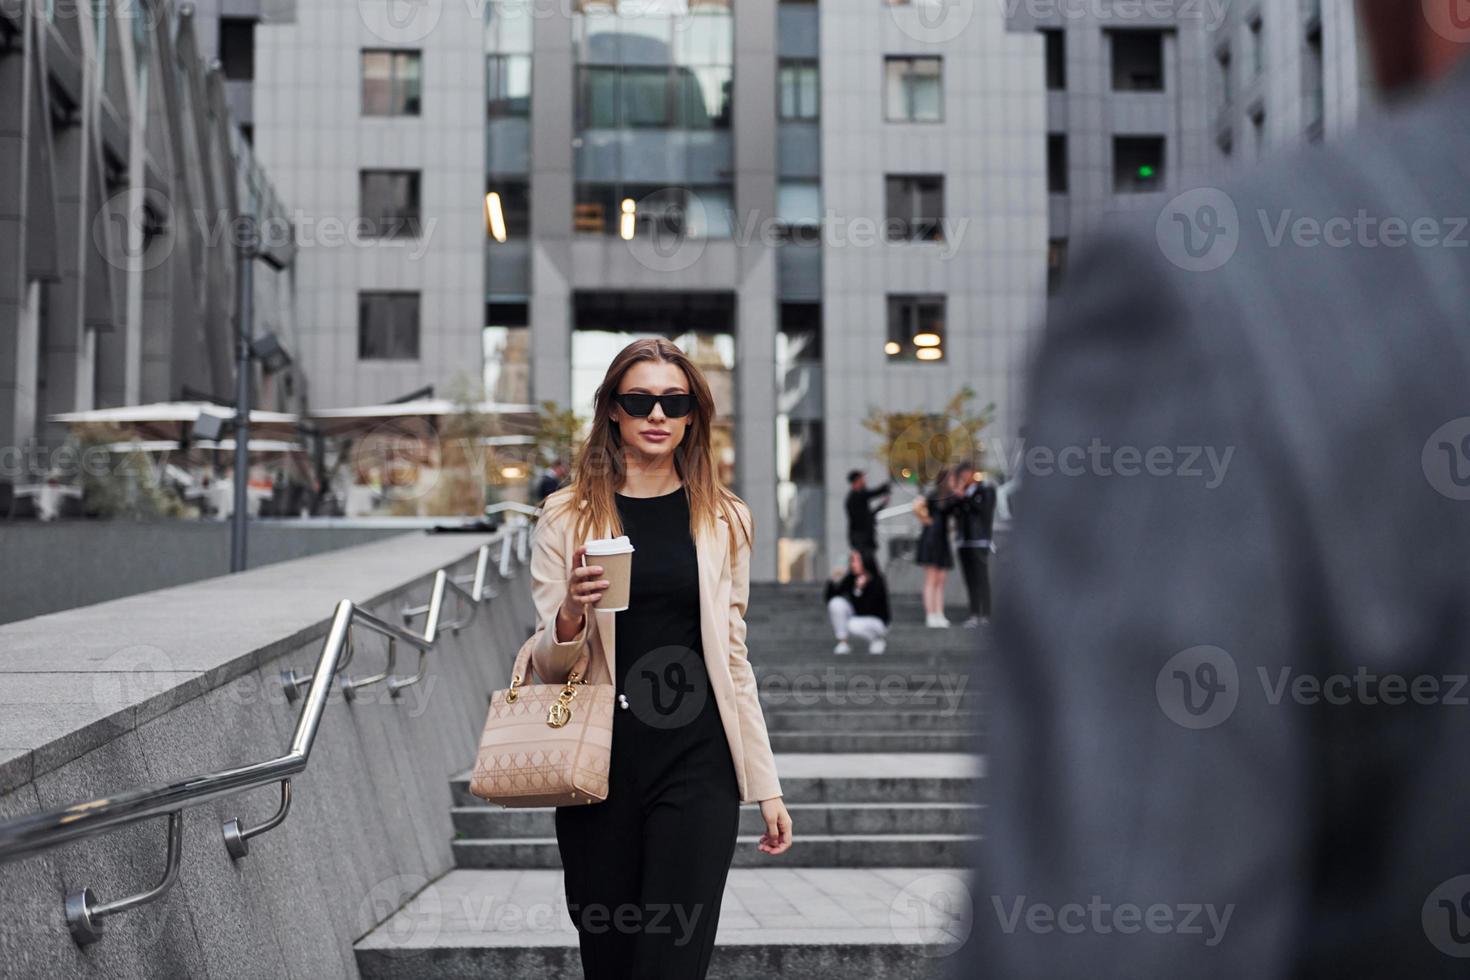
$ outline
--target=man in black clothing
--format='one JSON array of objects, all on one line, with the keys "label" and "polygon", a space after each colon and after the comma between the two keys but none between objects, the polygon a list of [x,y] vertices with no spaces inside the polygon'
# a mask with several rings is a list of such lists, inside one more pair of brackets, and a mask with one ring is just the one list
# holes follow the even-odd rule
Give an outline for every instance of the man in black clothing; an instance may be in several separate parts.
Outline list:
[{"label": "man in black clothing", "polygon": [[976,628],[983,622],[988,623],[991,612],[991,595],[988,563],[991,550],[991,540],[997,496],[996,488],[985,479],[975,480],[976,470],[973,464],[960,464],[956,472],[957,505],[955,511],[957,532],[956,553],[966,584],[969,603],[969,616],[963,624],[966,628]]},{"label": "man in black clothing", "polygon": [[855,469],[848,473],[850,489],[845,501],[845,508],[848,520],[848,540],[851,548],[871,554],[875,559],[877,550],[876,523],[872,501],[876,498],[881,506],[887,502],[891,487],[891,481],[875,489],[867,489],[865,473],[861,470]]}]

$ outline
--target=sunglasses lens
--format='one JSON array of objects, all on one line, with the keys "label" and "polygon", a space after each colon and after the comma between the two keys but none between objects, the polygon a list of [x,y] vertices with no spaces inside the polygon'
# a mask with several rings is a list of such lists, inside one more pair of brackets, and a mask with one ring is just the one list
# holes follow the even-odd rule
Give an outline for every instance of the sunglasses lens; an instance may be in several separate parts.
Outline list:
[{"label": "sunglasses lens", "polygon": [[688,415],[691,411],[693,406],[693,396],[688,394],[675,394],[662,396],[662,403],[665,414],[674,418],[681,418]]},{"label": "sunglasses lens", "polygon": [[654,402],[654,396],[640,393],[618,395],[618,401],[629,414],[638,417],[645,417],[651,413]]}]

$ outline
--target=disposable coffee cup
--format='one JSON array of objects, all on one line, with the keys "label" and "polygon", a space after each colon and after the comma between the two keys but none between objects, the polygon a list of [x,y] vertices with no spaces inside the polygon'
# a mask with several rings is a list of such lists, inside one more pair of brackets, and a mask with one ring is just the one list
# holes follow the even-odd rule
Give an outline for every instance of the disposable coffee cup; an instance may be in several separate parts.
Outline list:
[{"label": "disposable coffee cup", "polygon": [[634,548],[626,535],[613,538],[598,539],[589,542],[583,556],[583,566],[600,565],[604,569],[601,578],[608,580],[609,585],[593,608],[605,611],[622,611],[628,608],[629,602],[631,575],[631,565]]}]

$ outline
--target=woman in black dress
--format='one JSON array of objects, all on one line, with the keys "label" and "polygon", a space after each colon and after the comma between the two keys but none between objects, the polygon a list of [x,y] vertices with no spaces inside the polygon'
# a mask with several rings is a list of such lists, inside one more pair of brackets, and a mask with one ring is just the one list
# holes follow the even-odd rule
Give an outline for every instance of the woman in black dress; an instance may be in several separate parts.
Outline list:
[{"label": "woman in black dress", "polygon": [[[615,358],[596,394],[593,425],[570,485],[548,496],[537,538],[579,543],[566,559],[545,553],[532,565],[540,595],[550,595],[555,573],[566,571],[565,598],[548,612],[557,653],[575,657],[590,632],[593,652],[588,674],[615,684],[617,695],[606,801],[557,808],[555,822],[570,916],[577,927],[586,980],[700,980],[707,974],[722,896],[735,847],[741,800],[759,803],[766,829],[756,846],[766,854],[781,854],[791,845],[791,820],[782,799],[744,643],[751,527],[748,508],[716,477],[710,446],[713,400],[703,375],[678,347],[664,339],[636,340]],[[592,608],[608,585],[598,564],[583,565],[586,540],[626,534],[634,547],[628,609],[594,614]],[[703,627],[712,632],[729,654],[706,650]],[[606,621],[613,623],[612,657],[602,647]],[[715,603],[704,588],[721,597],[729,573],[730,601]],[[718,543],[729,532],[728,552]]]},{"label": "woman in black dress", "polygon": [[948,572],[955,564],[950,538],[950,519],[958,499],[952,487],[952,475],[949,468],[945,468],[937,476],[931,488],[922,499],[924,503],[917,508],[923,526],[919,537],[915,562],[925,568],[925,579],[923,589],[923,603],[928,627],[942,628],[952,625],[944,614],[944,591]]}]

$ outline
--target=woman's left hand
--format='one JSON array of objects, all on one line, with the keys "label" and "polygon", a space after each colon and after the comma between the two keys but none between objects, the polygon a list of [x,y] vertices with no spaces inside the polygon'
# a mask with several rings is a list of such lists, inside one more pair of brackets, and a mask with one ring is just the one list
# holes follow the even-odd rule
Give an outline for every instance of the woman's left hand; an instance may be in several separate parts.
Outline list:
[{"label": "woman's left hand", "polygon": [[758,849],[768,854],[777,855],[785,852],[792,845],[792,821],[781,797],[760,801],[761,813],[766,826],[766,831],[759,840]]}]

